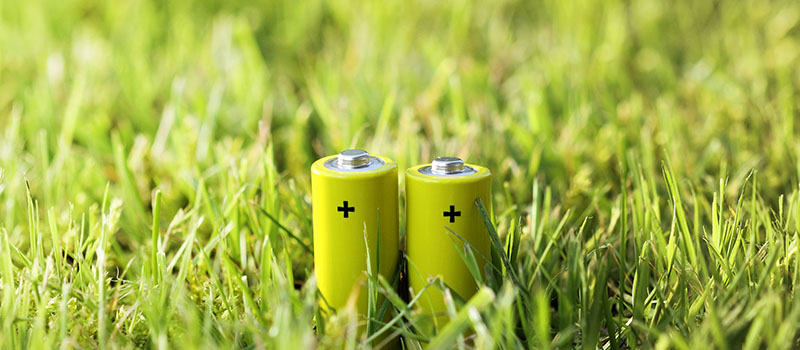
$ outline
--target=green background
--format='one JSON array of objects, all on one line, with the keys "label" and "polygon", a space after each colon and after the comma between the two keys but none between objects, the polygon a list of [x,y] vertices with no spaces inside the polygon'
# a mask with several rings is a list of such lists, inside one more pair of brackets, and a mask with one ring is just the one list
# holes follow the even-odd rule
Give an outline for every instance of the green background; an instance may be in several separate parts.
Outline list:
[{"label": "green background", "polygon": [[[800,87],[800,5],[795,1],[345,1],[1,1],[0,5],[0,319],[2,348],[82,347],[225,348],[361,347],[378,344],[347,330],[353,315],[320,315],[311,270],[310,165],[317,158],[356,146],[397,160],[401,170],[441,155],[455,155],[492,169],[496,228],[506,253],[496,277],[473,304],[480,317],[459,319],[474,347],[518,347],[797,348],[800,317],[798,237],[800,226],[798,91]],[[428,341],[458,347],[458,327],[428,338],[407,337],[411,348]],[[402,319],[387,331],[411,334],[414,328]]]}]

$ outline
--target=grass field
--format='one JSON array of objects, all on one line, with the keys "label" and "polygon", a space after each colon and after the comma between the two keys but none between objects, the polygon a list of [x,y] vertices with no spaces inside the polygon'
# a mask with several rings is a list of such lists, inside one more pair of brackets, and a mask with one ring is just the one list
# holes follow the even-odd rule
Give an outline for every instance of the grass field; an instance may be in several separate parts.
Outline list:
[{"label": "grass field", "polygon": [[[787,349],[800,347],[800,98],[800,3],[793,1],[587,1],[286,1],[31,1],[0,1],[0,348],[340,348],[379,347],[382,334],[405,334],[408,349],[427,344],[449,348],[526,348]],[[402,170],[441,155],[455,155],[492,168],[498,256],[504,256],[493,276],[467,307],[456,301],[457,321],[433,336],[418,336],[406,317],[372,335],[351,331],[358,319],[346,309],[331,316],[320,311],[312,269],[309,168],[314,159],[354,146],[393,158]],[[395,301],[393,308],[407,317],[413,310],[377,282],[372,286]]]}]

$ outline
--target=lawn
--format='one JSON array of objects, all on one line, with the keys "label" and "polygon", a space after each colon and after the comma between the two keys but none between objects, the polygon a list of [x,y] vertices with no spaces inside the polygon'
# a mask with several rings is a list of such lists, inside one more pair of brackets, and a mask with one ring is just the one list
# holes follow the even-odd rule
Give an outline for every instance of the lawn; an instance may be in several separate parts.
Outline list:
[{"label": "lawn", "polygon": [[[382,347],[385,335],[403,334],[405,348],[524,348],[787,349],[800,347],[800,50],[800,4],[796,1],[731,0],[421,1],[274,0],[260,1],[164,1],[10,0],[0,5],[0,348],[266,348],[273,349]],[[312,259],[310,167],[315,159],[356,146],[394,159],[402,170],[442,155],[455,155],[493,170],[494,273],[472,300],[449,300],[458,317],[436,334],[421,336],[410,322],[416,310],[376,278],[370,286],[390,299],[396,322],[371,333],[353,331],[365,321],[346,308],[330,314],[320,309]]]}]

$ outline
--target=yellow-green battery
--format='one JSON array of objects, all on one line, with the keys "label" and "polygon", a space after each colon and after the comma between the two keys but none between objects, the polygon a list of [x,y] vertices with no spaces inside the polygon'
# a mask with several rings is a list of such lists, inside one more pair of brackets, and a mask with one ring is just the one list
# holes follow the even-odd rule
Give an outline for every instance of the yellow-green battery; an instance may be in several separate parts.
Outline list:
[{"label": "yellow-green battery", "polygon": [[[478,289],[475,279],[461,257],[464,251],[463,238],[481,254],[474,254],[481,270],[486,262],[481,256],[490,258],[490,237],[475,202],[479,197],[491,214],[491,200],[490,196],[491,174],[487,168],[464,163],[461,159],[453,157],[438,157],[430,164],[413,167],[406,171],[406,208],[407,218],[406,250],[408,261],[408,274],[412,297],[424,289],[432,279],[437,277],[464,299],[469,299]],[[434,325],[442,328],[448,319],[443,293],[434,286],[430,286],[417,301],[422,310],[421,324],[427,328]],[[452,234],[447,228],[458,234],[461,238]]]},{"label": "yellow-green battery", "polygon": [[314,262],[318,288],[326,302],[320,303],[338,309],[343,308],[354,293],[358,293],[357,306],[360,314],[366,315],[368,306],[368,296],[366,284],[368,267],[368,255],[373,272],[378,272],[391,282],[396,271],[398,256],[398,187],[397,164],[388,158],[370,154],[362,150],[346,150],[338,155],[330,156],[317,160],[311,167],[312,189],[312,210],[314,245]]}]

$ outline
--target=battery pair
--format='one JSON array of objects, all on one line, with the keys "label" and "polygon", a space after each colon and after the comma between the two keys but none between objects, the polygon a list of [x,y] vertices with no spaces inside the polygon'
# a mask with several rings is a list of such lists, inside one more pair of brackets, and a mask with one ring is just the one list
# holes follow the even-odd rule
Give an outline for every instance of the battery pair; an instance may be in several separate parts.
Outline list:
[{"label": "battery pair", "polygon": [[[345,307],[354,290],[366,284],[366,271],[378,272],[390,282],[397,272],[399,253],[399,236],[397,164],[390,159],[360,150],[348,150],[320,159],[312,165],[312,188],[314,259],[318,288],[328,306],[336,308]],[[465,240],[475,251],[475,257],[490,257],[490,237],[474,201],[479,198],[491,213],[490,187],[491,173],[487,168],[465,163],[457,157],[438,157],[430,164],[419,165],[406,170],[406,255],[408,263],[408,283],[413,295],[425,290],[417,303],[432,322],[441,323],[447,320],[444,298],[439,288],[427,286],[437,278],[454,292],[467,300],[478,290],[475,279],[462,258]],[[367,309],[367,293],[362,289],[358,295],[358,311],[363,314]]]}]

